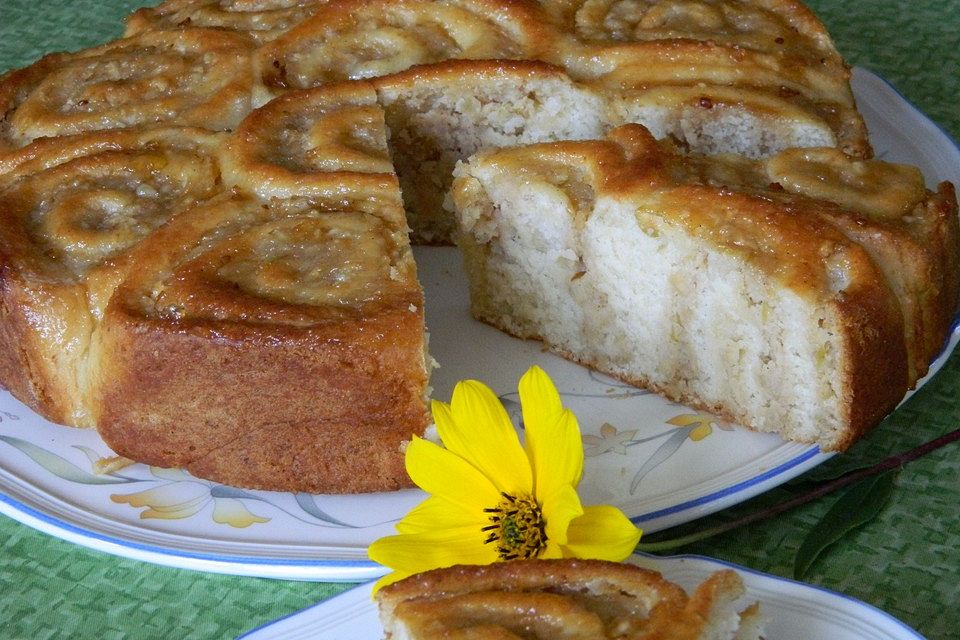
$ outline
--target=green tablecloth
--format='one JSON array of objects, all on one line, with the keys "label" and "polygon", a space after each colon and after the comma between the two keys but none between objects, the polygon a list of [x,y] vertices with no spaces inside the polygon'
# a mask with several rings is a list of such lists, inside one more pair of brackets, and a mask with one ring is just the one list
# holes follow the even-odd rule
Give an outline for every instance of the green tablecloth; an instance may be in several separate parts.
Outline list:
[{"label": "green tablecloth", "polygon": [[[172,637],[227,638],[341,592],[349,586],[215,575],[161,567],[96,552],[41,534],[6,517],[0,519],[0,638],[149,638]],[[899,477],[892,502],[879,518],[834,548],[808,575],[808,581],[856,597],[890,612],[930,639],[960,639],[960,445],[953,445],[907,467]],[[815,0],[810,4],[830,28],[841,51],[851,63],[879,72],[953,137],[960,140],[960,0],[932,0],[914,3],[891,0]],[[121,16],[142,3],[135,0],[4,0],[0,5],[0,70],[26,64],[47,51],[80,49],[118,36],[121,30]],[[826,463],[831,467],[876,460],[960,426],[960,352],[951,359],[941,373],[865,440],[845,455]],[[684,550],[716,557],[789,577],[793,555],[807,531],[833,502],[831,498]],[[757,500],[766,503],[791,494],[794,489],[780,488]],[[711,524],[731,516],[721,514],[707,519]]]}]

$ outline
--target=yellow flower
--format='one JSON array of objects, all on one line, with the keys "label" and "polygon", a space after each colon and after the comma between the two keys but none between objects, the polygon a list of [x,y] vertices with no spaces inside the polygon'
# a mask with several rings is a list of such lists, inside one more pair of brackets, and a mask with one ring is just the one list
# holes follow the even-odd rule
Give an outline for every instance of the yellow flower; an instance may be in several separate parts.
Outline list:
[{"label": "yellow flower", "polygon": [[556,388],[542,369],[533,366],[520,380],[519,388],[525,436],[522,446],[502,404],[488,387],[477,381],[464,381],[457,384],[450,404],[434,401],[431,408],[444,448],[416,437],[406,451],[406,468],[415,484],[431,495],[397,524],[398,534],[375,541],[368,550],[370,558],[394,570],[378,582],[375,589],[418,572],[458,564],[483,564],[519,558],[549,558],[572,557],[622,560],[632,553],[642,533],[617,508],[610,506],[582,506],[576,488],[582,475],[583,447],[575,415],[563,407]]}]

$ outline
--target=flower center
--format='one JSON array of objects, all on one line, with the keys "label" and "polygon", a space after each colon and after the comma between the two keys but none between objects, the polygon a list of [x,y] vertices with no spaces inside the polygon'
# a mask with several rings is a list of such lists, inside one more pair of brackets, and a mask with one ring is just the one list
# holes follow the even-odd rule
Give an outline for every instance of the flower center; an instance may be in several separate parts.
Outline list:
[{"label": "flower center", "polygon": [[488,534],[484,542],[488,544],[496,544],[499,555],[502,560],[524,559],[535,558],[546,548],[547,540],[545,532],[545,523],[540,506],[536,501],[528,497],[517,497],[501,492],[503,499],[496,507],[483,509],[489,516],[490,525],[483,527],[482,531]]}]

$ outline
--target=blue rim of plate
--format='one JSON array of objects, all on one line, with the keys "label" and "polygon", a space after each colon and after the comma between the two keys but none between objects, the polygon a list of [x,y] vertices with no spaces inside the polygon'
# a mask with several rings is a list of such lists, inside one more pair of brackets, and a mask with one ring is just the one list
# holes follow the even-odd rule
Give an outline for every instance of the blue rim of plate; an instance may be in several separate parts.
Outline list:
[{"label": "blue rim of plate", "polygon": [[801,454],[782,464],[754,477],[710,494],[656,511],[630,518],[635,525],[709,504],[738,493],[744,492],[810,461],[821,454],[818,446],[812,446]]},{"label": "blue rim of plate", "polygon": [[[221,555],[172,550],[158,546],[132,542],[125,539],[94,532],[53,517],[0,493],[0,506],[5,505],[13,508],[16,512],[12,513],[0,507],[0,513],[5,513],[11,517],[38,530],[48,532],[54,528],[68,535],[59,537],[87,546],[82,540],[98,541],[151,554],[156,554],[178,558],[235,564],[244,564],[270,566],[302,566],[307,567],[324,566],[350,568],[365,568],[378,565],[369,561],[358,561],[327,559],[321,561],[254,557],[235,555]],[[16,513],[36,520],[46,526],[39,526],[16,517]],[[97,551],[104,551],[99,547],[89,547]],[[174,566],[182,566],[178,564],[160,562]]]},{"label": "blue rim of plate", "polygon": [[[175,550],[160,546],[140,543],[91,531],[43,513],[0,492],[0,512],[32,528],[91,549],[107,553],[102,546],[95,546],[96,542],[138,552],[137,555],[121,554],[131,558],[167,566],[238,575],[316,580],[335,582],[360,582],[380,576],[386,571],[382,566],[369,560],[341,560],[333,559],[305,560],[235,555],[222,555]],[[741,502],[761,493],[765,483],[781,478],[784,483],[806,470],[804,466],[810,464],[819,456],[828,456],[833,454],[822,454],[817,446],[812,446],[795,457],[757,476],[709,494],[656,511],[632,517],[633,522],[642,523],[703,507],[707,507],[692,520],[734,504],[716,504],[726,498],[736,495]],[[891,83],[877,73],[861,67],[856,70],[879,80],[924,121],[930,124],[960,153],[960,144],[938,124],[924,114]],[[252,567],[284,567],[327,568],[336,571],[328,576],[313,573],[304,577],[285,575],[264,575],[259,572],[238,570],[246,565]],[[943,347],[934,362],[949,355],[945,353],[953,337],[960,332],[960,310],[958,310]],[[198,561],[206,563],[202,568],[182,561]]]}]

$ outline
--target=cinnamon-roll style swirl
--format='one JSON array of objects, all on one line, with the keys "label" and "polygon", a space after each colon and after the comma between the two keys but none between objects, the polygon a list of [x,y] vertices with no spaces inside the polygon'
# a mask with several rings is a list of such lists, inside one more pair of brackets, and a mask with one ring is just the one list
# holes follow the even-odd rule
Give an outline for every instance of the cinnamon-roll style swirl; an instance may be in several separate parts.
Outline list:
[{"label": "cinnamon-roll style swirl", "polygon": [[0,334],[0,359],[9,369],[2,379],[11,390],[53,421],[85,425],[94,425],[87,399],[87,354],[91,333],[114,288],[131,267],[128,251],[182,209],[219,193],[220,183],[216,152],[222,135],[198,129],[173,128],[144,131],[112,131],[44,141],[0,180],[0,263],[2,267],[4,333]]},{"label": "cinnamon-roll style swirl", "polygon": [[388,639],[425,640],[435,638],[513,639],[517,638],[583,640],[634,638],[641,640],[758,640],[762,626],[759,607],[754,603],[737,612],[737,600],[745,593],[741,578],[733,571],[715,572],[688,597],[684,590],[655,572],[631,565],[593,560],[518,560],[482,566],[461,565],[420,573],[382,588],[376,596],[381,620]]},{"label": "cinnamon-roll style swirl", "polygon": [[[865,161],[871,152],[850,91],[848,71],[819,20],[793,0],[167,0],[129,16],[126,37],[85,51],[52,54],[0,77],[0,382],[42,415],[65,424],[96,426],[116,452],[151,464],[184,466],[200,476],[242,486],[301,491],[377,491],[407,485],[401,446],[428,423],[423,303],[406,234],[421,243],[449,243],[459,234],[468,258],[502,270],[490,242],[521,242],[529,221],[497,239],[480,185],[498,181],[468,174],[495,150],[562,141],[592,149],[625,142],[598,141],[616,127],[637,122],[665,141],[663,149],[626,163],[661,185],[693,172],[692,183],[642,201],[648,226],[610,267],[620,268],[655,227],[699,201],[697,239],[725,239],[752,220],[771,236],[793,228],[794,243],[763,237],[748,246],[721,243],[716,255],[761,255],[771,282],[803,262],[780,252],[824,250],[816,294],[830,297],[844,282],[840,256],[850,254],[872,284],[836,303],[865,317],[849,324],[870,328],[874,349],[864,332],[847,332],[855,363],[838,369],[829,348],[810,351],[809,367],[844,389],[834,403],[855,415],[857,428],[817,440],[840,449],[877,420],[923,372],[946,335],[960,289],[960,235],[952,186],[927,193],[916,170]],[[622,150],[587,184],[588,153],[541,176],[538,160],[507,165],[558,207],[541,213],[555,222],[573,205],[576,225],[586,224],[588,204],[622,174]],[[640,330],[625,336],[590,331],[564,354],[586,362],[590,346],[614,344],[618,364],[640,356],[624,347]],[[598,283],[573,243],[549,267],[574,270],[551,293]],[[716,189],[769,215],[725,220],[712,195]],[[641,282],[637,273],[623,273],[587,316],[599,320],[623,294],[614,285]],[[666,279],[686,305],[697,257]],[[724,313],[766,314],[764,304],[726,297]],[[821,407],[811,375],[798,378],[799,405]],[[728,381],[753,370],[742,352],[729,351],[734,372],[710,378]],[[659,143],[634,125],[628,137],[653,150]],[[685,391],[681,399],[722,409],[729,398],[708,401]],[[771,346],[760,336],[755,360],[766,367]],[[750,397],[764,407],[782,404],[781,395]],[[653,368],[696,360],[668,354]],[[695,153],[734,153],[751,158],[703,158]],[[620,368],[610,372],[640,383],[651,381]],[[783,426],[782,433],[810,441],[818,437]],[[454,171],[465,186],[447,196]],[[654,350],[678,343],[667,333]],[[562,313],[545,302],[539,310],[555,317]],[[692,242],[680,233],[673,248]]]},{"label": "cinnamon-roll style swirl", "polygon": [[[849,71],[820,22],[806,7],[790,0],[751,2],[731,0],[546,0],[543,7],[561,27],[562,34],[548,61],[563,65],[576,79],[593,80],[622,93],[634,109],[662,122],[652,128],[657,136],[668,135],[718,137],[718,130],[740,129],[751,140],[728,150],[756,157],[768,155],[793,146],[839,146],[848,154],[869,156],[866,132],[849,89]],[[709,152],[723,152],[730,142],[729,138],[698,147]]]},{"label": "cinnamon-roll style swirl", "polygon": [[268,489],[290,489],[318,492],[356,492],[395,489],[408,484],[403,469],[402,443],[425,428],[427,417],[422,395],[426,382],[423,335],[423,305],[399,199],[382,203],[371,213],[337,210],[336,203],[307,197],[265,202],[234,194],[195,207],[159,230],[137,248],[137,268],[112,298],[97,336],[94,399],[99,412],[95,417],[103,439],[118,453],[161,466],[178,466],[221,482]]},{"label": "cinnamon-roll style swirl", "polygon": [[550,44],[536,6],[518,2],[504,3],[492,0],[340,0],[321,8],[308,20],[260,50],[257,59],[262,82],[274,94],[287,89],[306,88],[338,80],[377,77],[404,70],[414,65],[452,59],[492,59],[537,58],[539,50]]},{"label": "cinnamon-roll style swirl", "polygon": [[746,2],[742,0],[542,0],[541,4],[553,19],[586,42],[631,42],[649,40],[673,40],[677,39],[709,41],[765,52],[788,52],[809,58],[815,52],[836,58],[835,50],[821,23],[808,8],[792,0],[764,0],[757,2]]},{"label": "cinnamon-roll style swirl", "polygon": [[224,158],[225,181],[264,198],[344,193],[361,186],[366,190],[394,189],[398,179],[415,241],[450,245],[455,221],[443,205],[455,164],[481,148],[511,146],[519,143],[573,138],[580,139],[599,136],[610,125],[605,95],[575,83],[558,68],[532,61],[480,61],[449,61],[365,81],[335,84],[286,94],[251,114],[228,141]]},{"label": "cinnamon-roll style swirl", "polygon": [[157,6],[141,8],[127,18],[125,36],[132,36],[143,32],[191,27],[210,27],[241,32],[262,43],[275,38],[305,19],[327,0],[166,0]]},{"label": "cinnamon-roll style swirl", "polygon": [[367,191],[396,191],[396,183],[388,151],[386,127],[374,88],[369,83],[351,83],[292,93],[277,99],[249,115],[230,138],[224,153],[225,178],[228,183],[263,198],[280,198],[298,196],[342,197],[349,201],[352,194],[366,195]]},{"label": "cinnamon-roll style swirl", "polygon": [[236,125],[251,108],[252,80],[250,71],[252,43],[243,36],[210,29],[186,29],[174,31],[150,32],[72,54],[64,54],[42,59],[32,67],[4,76],[0,81],[0,105],[4,110],[0,150],[23,146],[38,138],[71,135],[89,131],[159,124],[194,125],[213,130],[227,129]]}]

